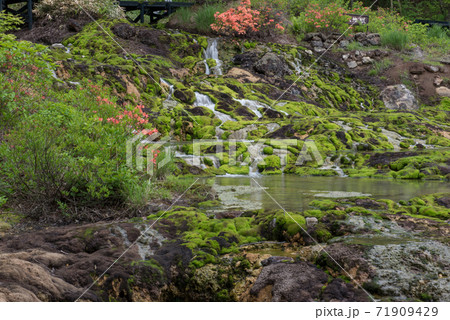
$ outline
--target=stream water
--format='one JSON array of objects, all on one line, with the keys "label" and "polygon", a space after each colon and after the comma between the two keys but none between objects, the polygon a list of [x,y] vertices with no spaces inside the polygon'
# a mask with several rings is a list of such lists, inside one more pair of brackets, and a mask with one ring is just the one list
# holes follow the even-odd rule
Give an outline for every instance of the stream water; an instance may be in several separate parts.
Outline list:
[{"label": "stream water", "polygon": [[[222,63],[219,57],[218,47],[218,43],[217,39],[208,39],[208,45],[206,50],[204,50],[204,55],[205,59],[204,62],[206,70],[205,69],[205,74],[210,75],[212,70],[213,75],[222,75],[222,68],[221,70]],[[210,68],[208,65],[207,60],[211,59],[215,60],[216,64],[215,66]]]},{"label": "stream water", "polygon": [[219,210],[232,208],[245,210],[266,209],[280,209],[274,199],[284,208],[291,211],[300,211],[310,209],[308,205],[312,200],[319,198],[342,198],[360,196],[368,196],[378,199],[390,199],[395,201],[408,200],[418,195],[443,192],[450,193],[450,184],[437,181],[415,181],[383,180],[364,178],[318,177],[304,177],[293,175],[276,175],[272,176],[261,176],[254,178],[246,176],[224,176],[215,178],[214,188],[219,195],[223,205]]},{"label": "stream water", "polygon": [[194,104],[194,106],[203,106],[209,109],[214,113],[216,117],[222,121],[222,123],[226,122],[227,121],[237,121],[230,116],[215,109],[215,105],[214,103],[209,96],[195,92],[196,100]]}]

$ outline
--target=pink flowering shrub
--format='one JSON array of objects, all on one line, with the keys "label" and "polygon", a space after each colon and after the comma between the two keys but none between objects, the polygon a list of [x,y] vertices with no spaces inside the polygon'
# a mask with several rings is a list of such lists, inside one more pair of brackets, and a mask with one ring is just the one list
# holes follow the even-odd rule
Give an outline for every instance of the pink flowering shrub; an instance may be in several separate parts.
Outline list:
[{"label": "pink flowering shrub", "polygon": [[358,2],[354,3],[354,9],[348,9],[338,2],[332,2],[326,5],[321,5],[317,3],[310,3],[302,13],[296,17],[292,18],[292,31],[297,34],[302,34],[315,31],[324,33],[343,32],[350,27],[350,31],[352,31],[358,27],[347,24],[351,18],[348,14],[363,14],[367,8],[362,6],[362,3]]},{"label": "pink flowering shrub", "polygon": [[219,34],[231,36],[245,36],[254,35],[261,32],[266,31],[269,29],[284,30],[284,27],[278,22],[280,13],[275,12],[269,7],[264,7],[259,10],[252,9],[250,0],[242,0],[239,6],[230,9],[222,13],[217,12],[214,16],[216,20],[211,26],[211,29]]}]

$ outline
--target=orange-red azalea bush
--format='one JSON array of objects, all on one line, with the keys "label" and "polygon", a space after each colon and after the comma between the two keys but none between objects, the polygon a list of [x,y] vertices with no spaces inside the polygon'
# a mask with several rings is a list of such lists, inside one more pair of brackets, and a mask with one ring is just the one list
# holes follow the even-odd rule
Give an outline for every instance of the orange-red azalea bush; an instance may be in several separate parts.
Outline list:
[{"label": "orange-red azalea bush", "polygon": [[284,30],[284,27],[280,24],[279,19],[280,13],[274,11],[269,7],[265,7],[258,10],[252,9],[250,0],[242,0],[239,6],[235,8],[231,8],[223,13],[216,12],[215,16],[216,22],[211,25],[211,29],[216,32],[223,35],[242,36],[254,35],[260,32],[266,31],[270,29]]}]

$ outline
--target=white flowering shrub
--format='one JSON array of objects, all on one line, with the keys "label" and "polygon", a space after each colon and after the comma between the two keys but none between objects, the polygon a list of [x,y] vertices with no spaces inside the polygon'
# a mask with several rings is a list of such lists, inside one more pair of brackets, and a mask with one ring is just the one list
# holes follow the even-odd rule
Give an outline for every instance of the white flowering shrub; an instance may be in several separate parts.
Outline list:
[{"label": "white flowering shrub", "polygon": [[95,18],[106,18],[119,19],[124,17],[124,12],[118,4],[118,1],[112,0],[42,0],[36,4],[34,11],[38,17],[46,17],[50,19],[73,17],[80,15],[84,15],[87,13]]}]

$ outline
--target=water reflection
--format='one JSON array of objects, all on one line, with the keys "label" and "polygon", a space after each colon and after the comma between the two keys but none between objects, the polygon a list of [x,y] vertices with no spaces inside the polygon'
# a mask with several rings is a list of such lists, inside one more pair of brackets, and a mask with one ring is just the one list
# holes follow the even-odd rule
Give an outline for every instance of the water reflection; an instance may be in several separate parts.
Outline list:
[{"label": "water reflection", "polygon": [[[248,187],[245,193],[235,194],[234,197],[256,204],[260,207],[266,209],[279,209],[277,205],[258,185],[266,189],[268,193],[287,210],[296,211],[300,211],[308,209],[308,203],[318,197],[348,197],[361,195],[365,195],[380,199],[390,199],[395,201],[408,200],[418,195],[442,192],[450,193],[450,184],[437,181],[411,181],[366,179],[331,177],[302,177],[291,175],[278,175],[276,176],[264,176],[256,178],[257,184],[249,177],[215,177],[215,183],[219,192],[225,186],[241,186]],[[243,188],[236,188],[237,191]]]}]

